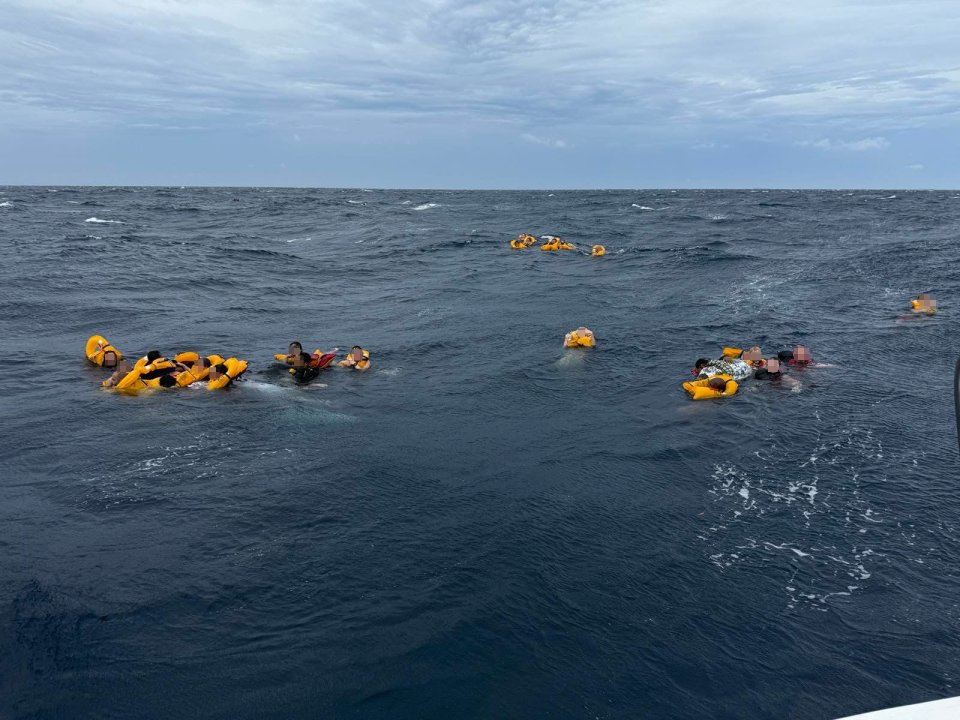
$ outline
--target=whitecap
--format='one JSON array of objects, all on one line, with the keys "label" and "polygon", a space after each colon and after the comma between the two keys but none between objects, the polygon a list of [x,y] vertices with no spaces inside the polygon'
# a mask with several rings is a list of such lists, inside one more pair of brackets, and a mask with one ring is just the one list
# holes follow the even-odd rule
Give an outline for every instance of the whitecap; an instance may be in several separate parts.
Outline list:
[{"label": "whitecap", "polygon": [[0,203],[0,207],[12,207],[12,203],[8,201],[7,201]]},{"label": "whitecap", "polygon": [[894,194],[894,195],[887,196],[885,199],[897,199],[897,195]]},{"label": "whitecap", "polygon": [[347,203],[357,205],[366,205],[366,203],[362,201],[352,200],[347,200]]},{"label": "whitecap", "polygon": [[728,219],[728,215],[719,214],[715,214],[717,215],[711,215],[710,218],[711,221],[722,221]]},{"label": "whitecap", "polygon": [[400,203],[402,205],[406,205],[411,204],[411,202],[410,200],[406,200]]},{"label": "whitecap", "polygon": [[378,370],[379,374],[387,375],[392,377],[397,375],[401,372],[402,368],[399,367],[395,368]]},{"label": "whitecap", "polygon": [[652,211],[655,209],[654,208],[647,206],[641,205],[634,203],[631,206],[638,209],[646,211]]},{"label": "whitecap", "polygon": [[412,208],[417,211],[435,208],[441,206],[437,203],[425,203]]},{"label": "whitecap", "polygon": [[89,223],[110,224],[124,224],[120,221],[114,220],[109,220],[99,219],[95,217],[92,217],[85,220],[85,222]]},{"label": "whitecap", "polygon": [[80,201],[67,201],[68,204],[80,204]]}]

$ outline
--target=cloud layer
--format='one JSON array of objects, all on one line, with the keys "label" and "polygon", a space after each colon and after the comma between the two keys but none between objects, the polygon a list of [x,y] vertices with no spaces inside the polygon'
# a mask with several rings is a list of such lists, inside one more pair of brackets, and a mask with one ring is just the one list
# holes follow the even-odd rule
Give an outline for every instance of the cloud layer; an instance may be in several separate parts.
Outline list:
[{"label": "cloud layer", "polygon": [[752,142],[770,143],[796,152],[893,150],[912,133],[953,133],[960,113],[960,60],[955,50],[960,16],[948,2],[860,2],[819,0],[790,6],[758,1],[515,0],[319,3],[302,0],[127,0],[79,0],[69,5],[51,0],[13,0],[7,2],[0,37],[0,137],[48,130],[83,135],[121,131],[147,138],[162,132],[247,134],[258,139],[311,146],[323,142],[399,145],[426,143],[514,143],[532,153],[607,152],[665,147],[725,149]]}]

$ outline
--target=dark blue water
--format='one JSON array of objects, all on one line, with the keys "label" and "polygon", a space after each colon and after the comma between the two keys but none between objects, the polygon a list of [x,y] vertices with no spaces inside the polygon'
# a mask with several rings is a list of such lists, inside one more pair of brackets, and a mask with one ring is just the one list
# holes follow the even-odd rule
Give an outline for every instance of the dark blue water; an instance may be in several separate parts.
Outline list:
[{"label": "dark blue water", "polygon": [[[0,190],[0,716],[12,718],[824,718],[957,694],[960,660],[958,455],[952,412],[952,366],[956,355],[960,201],[957,192],[502,192],[7,187]],[[83,341],[100,332],[129,354],[193,349],[249,359],[248,380],[221,394],[200,388],[129,397],[100,390],[103,372],[84,364]],[[793,372],[797,384],[748,382],[734,399],[693,404],[680,389],[694,359],[730,343],[776,351],[801,341],[825,366]],[[374,353],[370,373],[332,371],[302,388],[270,362],[294,338],[310,348],[362,344]],[[509,250],[507,240],[519,232],[558,233],[583,248],[602,241],[608,256]],[[598,348],[583,353],[561,350],[563,333],[583,323],[596,331]],[[942,310],[933,318],[901,317],[911,295],[931,290]]]}]

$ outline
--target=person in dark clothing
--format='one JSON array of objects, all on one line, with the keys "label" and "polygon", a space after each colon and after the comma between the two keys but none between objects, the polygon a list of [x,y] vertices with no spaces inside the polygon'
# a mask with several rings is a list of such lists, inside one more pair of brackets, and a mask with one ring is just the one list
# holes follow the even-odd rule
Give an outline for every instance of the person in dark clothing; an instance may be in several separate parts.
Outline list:
[{"label": "person in dark clothing", "polygon": [[754,373],[754,378],[759,379],[776,380],[782,378],[782,372],[780,366],[780,362],[778,358],[768,358],[762,367],[757,368]]}]

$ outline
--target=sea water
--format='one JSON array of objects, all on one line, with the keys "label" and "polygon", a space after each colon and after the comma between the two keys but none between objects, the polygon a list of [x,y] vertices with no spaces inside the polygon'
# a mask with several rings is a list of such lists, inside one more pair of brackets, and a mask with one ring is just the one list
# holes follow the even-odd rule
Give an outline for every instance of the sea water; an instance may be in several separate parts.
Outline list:
[{"label": "sea water", "polygon": [[[960,660],[958,459],[952,405],[952,370],[956,355],[960,201],[957,192],[646,191],[490,192],[207,188],[0,188],[0,712],[10,718],[771,718],[823,718],[956,694]],[[83,360],[84,341],[101,333],[130,356],[191,350],[246,358],[251,370],[226,393],[199,388],[126,396],[99,389],[103,372]],[[759,345],[770,354],[798,343],[809,346],[818,367],[788,370],[790,382],[746,381],[733,399],[693,403],[680,388],[697,357],[715,357],[723,345]],[[373,353],[368,373],[332,370],[302,387],[271,359],[294,339],[309,350],[362,345]],[[517,232],[561,236],[578,250],[558,253],[509,248]],[[563,333],[582,324],[595,331],[596,349],[562,350]],[[909,298],[929,290],[941,305],[935,317],[910,316]],[[594,243],[606,245],[606,257],[588,256]]]}]

